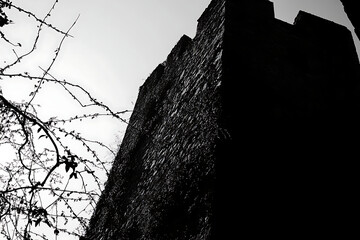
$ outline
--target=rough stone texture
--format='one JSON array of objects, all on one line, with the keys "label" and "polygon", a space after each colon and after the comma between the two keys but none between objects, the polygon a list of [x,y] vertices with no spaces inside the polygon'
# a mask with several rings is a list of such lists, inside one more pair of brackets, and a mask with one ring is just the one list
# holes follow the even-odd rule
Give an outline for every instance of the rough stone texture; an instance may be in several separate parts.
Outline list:
[{"label": "rough stone texture", "polygon": [[342,3],[345,11],[353,25],[355,29],[355,33],[356,33],[358,38],[360,39],[360,22],[359,9],[359,5],[356,4],[359,2],[352,0],[341,0]]},{"label": "rough stone texture", "polygon": [[217,121],[219,113],[219,96],[216,89],[220,86],[222,64],[221,60],[224,4],[222,1],[215,1],[199,20],[198,32],[193,40],[186,36],[182,37],[163,64],[158,66],[140,89],[138,99],[119,153],[92,221],[93,225],[87,235],[91,239],[150,239],[210,239],[213,222],[213,194],[215,174],[214,142],[218,132]]},{"label": "rough stone texture", "polygon": [[356,133],[358,103],[359,63],[350,32],[344,27],[301,11],[293,25],[275,19],[272,3],[264,0],[240,1],[213,0],[199,19],[197,33],[193,40],[184,35],[171,52],[165,62],[157,67],[142,86],[127,131],[104,190],[84,239],[108,240],[113,239],[202,239],[236,239],[251,234],[251,239],[268,236],[290,239],[296,236],[309,236],[310,232],[334,231],[329,223],[344,219],[340,211],[334,210],[334,205],[341,203],[337,194],[351,198],[350,188],[353,175],[345,173],[343,167],[351,167],[344,152],[351,154],[353,145],[348,145],[349,136]]}]

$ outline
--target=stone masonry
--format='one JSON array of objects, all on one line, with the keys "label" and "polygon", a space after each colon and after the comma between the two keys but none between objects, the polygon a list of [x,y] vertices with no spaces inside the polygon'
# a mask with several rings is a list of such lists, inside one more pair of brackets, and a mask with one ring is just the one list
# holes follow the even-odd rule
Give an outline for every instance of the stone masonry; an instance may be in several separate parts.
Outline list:
[{"label": "stone masonry", "polygon": [[165,61],[156,68],[142,86],[122,144],[86,234],[82,239],[92,240],[139,239],[167,240],[260,239],[272,237],[276,239],[291,239],[299,237],[322,236],[326,233],[336,234],[341,226],[347,222],[345,216],[352,198],[355,178],[350,155],[355,152],[356,142],[350,139],[357,134],[359,104],[359,63],[350,31],[344,27],[332,22],[304,12],[299,13],[293,25],[275,19],[272,2],[264,0],[235,1],[225,0],[213,0],[198,21],[197,34],[193,39],[183,35]]}]

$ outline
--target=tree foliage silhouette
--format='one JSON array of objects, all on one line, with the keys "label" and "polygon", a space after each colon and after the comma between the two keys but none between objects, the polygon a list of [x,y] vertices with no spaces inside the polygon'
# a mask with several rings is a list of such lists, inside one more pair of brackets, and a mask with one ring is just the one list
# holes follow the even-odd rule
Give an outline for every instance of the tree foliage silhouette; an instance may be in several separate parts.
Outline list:
[{"label": "tree foliage silhouette", "polygon": [[[0,52],[0,234],[7,239],[50,239],[49,235],[57,236],[63,234],[81,236],[86,226],[103,187],[103,181],[98,177],[107,174],[112,162],[102,160],[97,151],[106,151],[115,156],[114,151],[102,142],[86,138],[80,132],[73,129],[71,123],[107,117],[114,118],[126,123],[123,115],[129,111],[114,111],[97,99],[88,91],[84,87],[66,80],[61,80],[53,75],[51,71],[61,51],[64,41],[70,37],[70,32],[78,19],[74,20],[70,27],[65,32],[49,23],[48,19],[54,11],[59,1],[55,0],[46,15],[42,19],[34,13],[14,4],[8,0],[0,0],[0,44],[12,50],[13,54],[11,61],[3,61]],[[55,88],[72,98],[74,104],[83,110],[64,119],[58,116],[44,117],[39,114],[40,106],[34,102],[43,91],[51,91]],[[30,47],[26,49],[23,43],[14,43],[3,29],[12,27],[12,22],[7,15],[7,11],[17,11],[37,23],[37,31]],[[44,29],[50,29],[59,39],[56,49],[48,53],[49,60],[46,66],[40,66],[32,72],[19,70],[18,65],[35,53]],[[20,102],[13,99],[1,91],[1,87],[14,80],[32,84],[31,88]]]}]

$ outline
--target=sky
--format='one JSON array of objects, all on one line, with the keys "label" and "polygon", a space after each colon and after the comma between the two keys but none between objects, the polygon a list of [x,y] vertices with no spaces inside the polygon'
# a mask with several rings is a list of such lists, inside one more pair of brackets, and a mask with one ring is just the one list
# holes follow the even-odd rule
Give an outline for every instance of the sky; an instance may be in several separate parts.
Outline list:
[{"label": "sky", "polygon": [[[55,26],[66,31],[79,16],[78,20],[70,33],[73,37],[67,39],[62,47],[59,57],[52,69],[51,73],[61,79],[66,79],[83,86],[97,98],[117,111],[134,108],[139,88],[157,65],[163,62],[183,33],[193,38],[196,32],[197,20],[208,5],[211,0],[106,0],[102,1],[88,0],[60,0],[49,21]],[[292,24],[298,12],[302,10],[346,26],[351,30],[353,29],[347,17],[339,0],[273,0],[276,18]],[[30,59],[25,59],[15,71],[27,69],[40,72],[38,66],[47,66],[49,60],[61,37],[52,30],[48,29],[43,31],[36,53]],[[28,18],[19,17],[17,12],[13,12],[8,15],[14,17],[14,23],[1,30],[15,42],[20,42],[25,48],[31,46],[31,39],[35,38],[34,29],[35,22]],[[91,136],[103,142],[114,145],[118,144],[127,125],[117,122],[110,121],[97,127],[81,129]],[[47,117],[58,113],[72,114],[71,103],[68,99],[53,95],[50,90],[36,100],[44,106],[42,114]],[[18,101],[22,100],[28,84],[14,79],[11,83],[0,81],[1,86],[4,96]],[[14,0],[13,3],[35,12],[39,16],[45,16],[53,1],[47,0]],[[14,52],[4,42],[0,40],[0,64],[14,57]],[[358,52],[360,52],[360,43],[353,33]],[[4,151],[0,151],[0,162],[4,157]],[[15,52],[19,53],[23,50],[15,48]]]},{"label": "sky", "polygon": [[[80,13],[80,18],[73,32],[75,39],[70,40],[67,44],[68,48],[63,53],[65,65],[59,69],[59,74],[66,72],[72,73],[70,77],[93,79],[89,87],[95,91],[107,94],[99,94],[114,107],[127,108],[135,103],[139,87],[158,64],[164,61],[173,47],[182,35],[186,34],[193,38],[195,34],[197,20],[211,0],[106,0],[100,7],[98,1],[88,1],[77,0],[76,8],[68,9],[66,16],[69,20],[74,18]],[[276,17],[287,22],[292,23],[298,11],[303,10],[352,28],[339,0],[274,0]],[[64,6],[76,1],[66,0]]]},{"label": "sky", "polygon": [[[132,109],[136,100],[139,88],[157,65],[165,60],[170,51],[183,34],[194,37],[196,30],[197,20],[211,0],[108,0],[104,1],[84,0],[61,0],[49,20],[52,24],[65,31],[80,14],[79,18],[71,33],[74,37],[66,40],[61,50],[60,56],[52,70],[54,75],[80,84],[85,87],[97,97],[116,110]],[[293,22],[299,10],[303,10],[346,26],[352,30],[352,26],[343,10],[340,0],[273,0],[276,17],[289,23]],[[52,30],[46,30],[38,46],[38,54],[22,64],[32,69],[45,65],[49,58],[45,56],[55,48],[59,38]],[[10,36],[14,33],[16,39],[24,44],[24,35],[33,36],[33,21],[15,21],[15,23],[8,27]],[[36,12],[40,16],[44,16],[51,5],[53,1],[45,0],[34,0],[30,1],[14,0],[14,3]],[[3,86],[4,95],[12,93],[20,87],[14,83],[14,88]],[[111,135],[112,127],[104,130],[104,135]],[[360,48],[359,40],[355,38],[359,53]],[[0,53],[0,57],[5,55],[14,57],[12,53],[4,54]],[[58,109],[62,106],[53,105],[52,109]],[[17,31],[22,34],[16,36]],[[45,101],[45,97],[40,100]]]},{"label": "sky", "polygon": [[[79,81],[114,108],[125,109],[132,108],[136,99],[139,87],[158,64],[164,61],[172,48],[184,33],[191,37],[195,35],[197,20],[211,0],[107,0],[102,2],[91,0],[61,0],[49,21],[61,29],[67,29],[80,13],[80,18],[71,32],[74,37],[67,40],[62,50],[60,58],[54,69],[58,76]],[[352,28],[339,0],[273,0],[275,8],[276,18],[292,23],[298,11],[303,10]],[[28,8],[45,13],[52,1],[44,0],[34,0],[30,1],[18,0],[19,4],[28,1]],[[43,45],[50,46],[52,41],[51,37],[47,37],[51,40],[44,39]],[[45,59],[40,55],[39,59]]]}]

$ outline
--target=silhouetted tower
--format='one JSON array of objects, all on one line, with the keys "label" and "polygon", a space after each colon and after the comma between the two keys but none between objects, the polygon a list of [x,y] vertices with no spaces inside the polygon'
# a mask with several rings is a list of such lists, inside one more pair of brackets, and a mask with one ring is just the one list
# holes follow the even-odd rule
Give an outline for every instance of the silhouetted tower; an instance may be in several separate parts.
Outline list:
[{"label": "silhouetted tower", "polygon": [[344,7],[345,11],[353,25],[355,29],[355,32],[357,35],[360,41],[360,9],[359,5],[356,5],[360,2],[353,0],[341,0],[342,3]]},{"label": "silhouetted tower", "polygon": [[273,2],[263,0],[213,0],[198,20],[197,33],[193,39],[183,35],[164,62],[157,67],[142,86],[124,138],[84,240],[134,240],[138,239],[155,240],[179,240],[262,239],[323,238],[326,233],[338,239],[347,239],[341,226],[351,226],[352,219],[345,215],[352,212],[351,201],[357,193],[357,167],[351,165],[359,147],[353,136],[359,137],[357,127],[359,123],[358,112],[359,63],[350,31],[344,27],[305,12],[300,12],[293,25],[274,18]]}]

